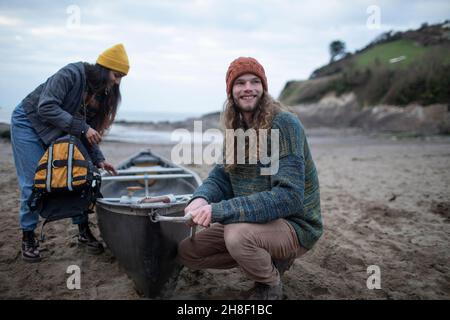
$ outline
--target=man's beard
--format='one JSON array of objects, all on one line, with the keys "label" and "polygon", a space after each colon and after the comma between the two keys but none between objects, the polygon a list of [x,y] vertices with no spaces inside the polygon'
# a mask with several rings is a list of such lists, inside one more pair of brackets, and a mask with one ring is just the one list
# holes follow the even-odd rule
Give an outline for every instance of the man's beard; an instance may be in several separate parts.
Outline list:
[{"label": "man's beard", "polygon": [[258,97],[252,105],[248,105],[242,106],[239,102],[239,100],[234,99],[234,103],[237,108],[240,112],[254,112],[258,107],[261,101],[262,97]]}]

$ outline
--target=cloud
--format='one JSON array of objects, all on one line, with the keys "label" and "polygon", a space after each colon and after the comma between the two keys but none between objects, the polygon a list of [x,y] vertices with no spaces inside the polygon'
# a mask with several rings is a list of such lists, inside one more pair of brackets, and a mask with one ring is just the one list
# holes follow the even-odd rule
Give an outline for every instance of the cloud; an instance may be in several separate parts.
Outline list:
[{"label": "cloud", "polygon": [[[313,70],[328,62],[328,45],[332,40],[339,39],[346,42],[348,50],[353,51],[362,47],[384,31],[419,27],[424,22],[432,23],[443,21],[450,10],[450,4],[447,0],[419,1],[356,0],[351,2],[307,0],[303,1],[283,0],[208,1],[204,0],[142,1],[93,1],[79,0],[75,2],[79,9],[79,27],[70,28],[67,23],[74,20],[76,11],[66,11],[74,2],[69,0],[59,1],[35,1],[0,3],[0,66],[4,80],[0,80],[0,105],[15,105],[36,85],[65,64],[74,61],[94,62],[101,51],[118,42],[124,43],[130,59],[130,72],[122,84],[123,108],[138,109],[153,106],[156,110],[173,111],[196,110],[206,112],[220,109],[225,98],[224,83],[225,72],[230,62],[238,56],[253,56],[262,62],[266,70],[272,95],[277,96],[288,80],[307,78]],[[368,5],[377,4],[381,10],[381,30],[369,30],[366,26]]]},{"label": "cloud", "polygon": [[5,27],[18,26],[22,24],[22,22],[21,20],[17,18],[4,16],[0,16],[0,25],[1,27]]}]

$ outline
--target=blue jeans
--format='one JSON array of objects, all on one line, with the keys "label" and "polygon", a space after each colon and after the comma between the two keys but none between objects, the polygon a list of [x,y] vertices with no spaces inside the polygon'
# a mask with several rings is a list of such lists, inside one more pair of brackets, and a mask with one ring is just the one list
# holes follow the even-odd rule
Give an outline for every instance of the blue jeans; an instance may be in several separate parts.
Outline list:
[{"label": "blue jeans", "polygon": [[[19,104],[12,113],[11,124],[11,140],[14,159],[20,191],[20,203],[19,218],[21,228],[25,231],[31,231],[36,228],[39,220],[39,215],[30,211],[27,201],[31,194],[34,181],[35,170],[41,158],[45,152],[46,147],[30,123],[21,104]],[[73,224],[78,224],[89,221],[87,215],[83,215],[72,218]]]}]

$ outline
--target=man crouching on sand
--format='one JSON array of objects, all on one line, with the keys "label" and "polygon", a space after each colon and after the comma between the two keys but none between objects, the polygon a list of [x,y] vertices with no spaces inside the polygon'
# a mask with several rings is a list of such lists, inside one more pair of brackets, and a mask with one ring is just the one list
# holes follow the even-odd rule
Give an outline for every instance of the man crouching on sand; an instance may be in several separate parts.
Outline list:
[{"label": "man crouching on sand", "polygon": [[[178,261],[192,269],[226,269],[239,266],[247,276],[256,283],[245,297],[251,299],[282,299],[282,284],[280,276],[293,264],[294,260],[312,248],[322,233],[323,227],[321,218],[319,184],[317,173],[302,124],[296,116],[288,111],[268,94],[267,80],[264,69],[254,58],[241,57],[231,63],[226,74],[227,98],[222,117],[225,129],[255,129],[256,133],[263,129],[277,130],[279,134],[279,157],[278,170],[270,175],[261,175],[261,168],[264,167],[259,158],[256,164],[245,163],[241,164],[237,161],[226,161],[224,165],[216,165],[202,185],[196,190],[190,203],[184,211],[192,215],[192,223],[206,227],[196,235],[195,240],[188,238],[181,242],[178,249]],[[249,152],[249,144],[245,143],[246,159]]]}]

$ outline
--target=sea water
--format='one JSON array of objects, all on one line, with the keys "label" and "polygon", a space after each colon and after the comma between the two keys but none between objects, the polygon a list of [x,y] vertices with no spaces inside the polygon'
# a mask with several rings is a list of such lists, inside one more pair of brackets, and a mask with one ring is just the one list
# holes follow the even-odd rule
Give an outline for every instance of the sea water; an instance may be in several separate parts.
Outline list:
[{"label": "sea water", "polygon": [[[201,113],[189,112],[171,112],[149,111],[129,110],[125,110],[119,109],[119,110],[116,116],[116,121],[137,122],[155,122],[170,121],[168,122],[182,121],[187,119],[201,116]],[[0,123],[10,123],[11,117],[14,107],[0,107]]]}]

